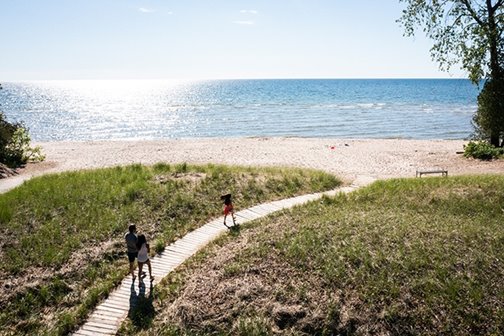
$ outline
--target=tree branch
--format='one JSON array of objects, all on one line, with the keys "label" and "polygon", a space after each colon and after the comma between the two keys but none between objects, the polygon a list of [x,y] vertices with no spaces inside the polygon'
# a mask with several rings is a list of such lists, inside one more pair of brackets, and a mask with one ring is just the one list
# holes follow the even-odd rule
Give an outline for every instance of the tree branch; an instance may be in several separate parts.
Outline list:
[{"label": "tree branch", "polygon": [[504,4],[504,0],[500,0],[491,8],[495,11],[501,6]]},{"label": "tree branch", "polygon": [[[466,8],[471,16],[480,26],[484,26],[485,24],[478,16],[475,10],[472,8],[469,0],[461,0],[461,3],[465,5]],[[502,1],[504,0],[499,0],[499,2]],[[492,0],[488,0],[486,1],[490,1]]]},{"label": "tree branch", "polygon": [[504,0],[500,0],[495,3],[495,5],[492,5],[492,1],[490,0],[486,0],[487,8],[490,14],[491,15],[492,15],[496,12],[498,8],[504,4]]}]

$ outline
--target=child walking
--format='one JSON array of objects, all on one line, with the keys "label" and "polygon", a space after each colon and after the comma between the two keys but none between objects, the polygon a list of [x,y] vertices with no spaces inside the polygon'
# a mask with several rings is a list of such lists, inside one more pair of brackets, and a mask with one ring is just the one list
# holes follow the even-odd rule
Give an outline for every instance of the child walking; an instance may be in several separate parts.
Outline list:
[{"label": "child walking", "polygon": [[229,214],[230,214],[233,222],[233,225],[236,225],[236,221],[235,220],[233,204],[231,198],[232,195],[230,194],[225,194],[227,195],[223,195],[219,198],[224,201],[224,224],[227,228],[231,228],[226,224],[226,219]]},{"label": "child walking", "polygon": [[148,243],[144,234],[138,236],[137,244],[138,252],[137,260],[138,262],[138,276],[140,280],[141,278],[143,264],[147,264],[151,281],[155,280],[154,279],[152,275],[152,269],[149,257],[150,248]]}]

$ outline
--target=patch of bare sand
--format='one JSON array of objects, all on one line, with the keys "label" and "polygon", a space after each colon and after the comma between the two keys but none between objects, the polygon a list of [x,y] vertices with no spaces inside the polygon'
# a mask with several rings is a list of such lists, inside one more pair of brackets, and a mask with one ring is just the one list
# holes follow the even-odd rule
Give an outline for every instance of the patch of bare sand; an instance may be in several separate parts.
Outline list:
[{"label": "patch of bare sand", "polygon": [[383,179],[397,177],[414,177],[417,169],[437,166],[448,170],[449,175],[496,173],[504,173],[504,160],[486,162],[468,159],[457,153],[463,150],[463,145],[467,142],[462,140],[426,140],[380,139],[357,140],[347,139],[290,138],[209,138],[148,141],[105,141],[83,142],[57,142],[35,143],[42,147],[47,159],[46,163],[28,165],[18,176],[0,180],[0,192],[7,190],[20,183],[25,179],[45,173],[59,172],[71,170],[90,169],[137,163],[151,165],[159,162],[174,163],[186,162],[196,164],[212,163],[253,166],[291,166],[324,170],[339,176],[349,182],[361,177],[369,177],[375,179]]}]

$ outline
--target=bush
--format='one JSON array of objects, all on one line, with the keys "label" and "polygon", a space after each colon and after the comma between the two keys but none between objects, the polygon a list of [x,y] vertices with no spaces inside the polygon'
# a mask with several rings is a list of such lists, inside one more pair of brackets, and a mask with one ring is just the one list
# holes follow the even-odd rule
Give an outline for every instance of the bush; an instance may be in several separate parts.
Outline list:
[{"label": "bush", "polygon": [[499,158],[504,152],[503,148],[498,148],[485,141],[471,141],[466,145],[464,147],[464,156],[482,160],[491,160],[494,158]]},{"label": "bush", "polygon": [[504,136],[504,99],[502,99],[504,92],[504,80],[500,79],[491,79],[486,82],[478,97],[478,109],[473,118],[473,126],[475,127],[476,135],[481,139],[489,140],[492,145],[497,146],[502,146],[501,140]]},{"label": "bush", "polygon": [[26,163],[29,161],[43,161],[46,157],[42,154],[40,146],[34,148],[30,147],[31,139],[29,135],[28,130],[22,123],[9,123],[6,119],[4,114],[0,111],[0,162],[10,167],[17,167]]}]

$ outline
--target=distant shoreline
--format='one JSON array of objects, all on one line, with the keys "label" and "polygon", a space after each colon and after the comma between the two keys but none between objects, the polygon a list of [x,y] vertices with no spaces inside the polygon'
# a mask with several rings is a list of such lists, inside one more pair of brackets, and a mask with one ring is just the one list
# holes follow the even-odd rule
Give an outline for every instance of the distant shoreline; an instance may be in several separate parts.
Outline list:
[{"label": "distant shoreline", "polygon": [[182,82],[205,81],[248,81],[287,80],[462,80],[471,81],[466,77],[461,77],[457,78],[449,77],[378,77],[353,77],[345,78],[317,77],[304,78],[300,77],[291,78],[182,78],[178,79],[162,78],[129,78],[123,79],[119,78],[115,79],[108,78],[102,79],[97,78],[93,79],[37,79],[22,79],[4,80],[0,83],[36,82],[52,82],[75,81],[149,81],[172,82]]},{"label": "distant shoreline", "polygon": [[122,141],[52,142],[34,143],[41,146],[47,157],[45,163],[31,164],[21,170],[19,176],[0,180],[0,191],[5,191],[20,183],[25,179],[42,174],[85,169],[91,169],[138,163],[149,165],[159,162],[201,164],[211,163],[218,164],[253,166],[284,166],[317,169],[332,173],[342,178],[348,183],[360,178],[383,179],[399,177],[414,177],[416,169],[437,166],[447,169],[450,175],[494,173],[504,173],[504,160],[485,162],[465,158],[455,152],[463,150],[464,140],[417,140],[395,139],[325,139],[317,138],[250,137],[246,138],[216,138],[140,141],[136,140]]}]

